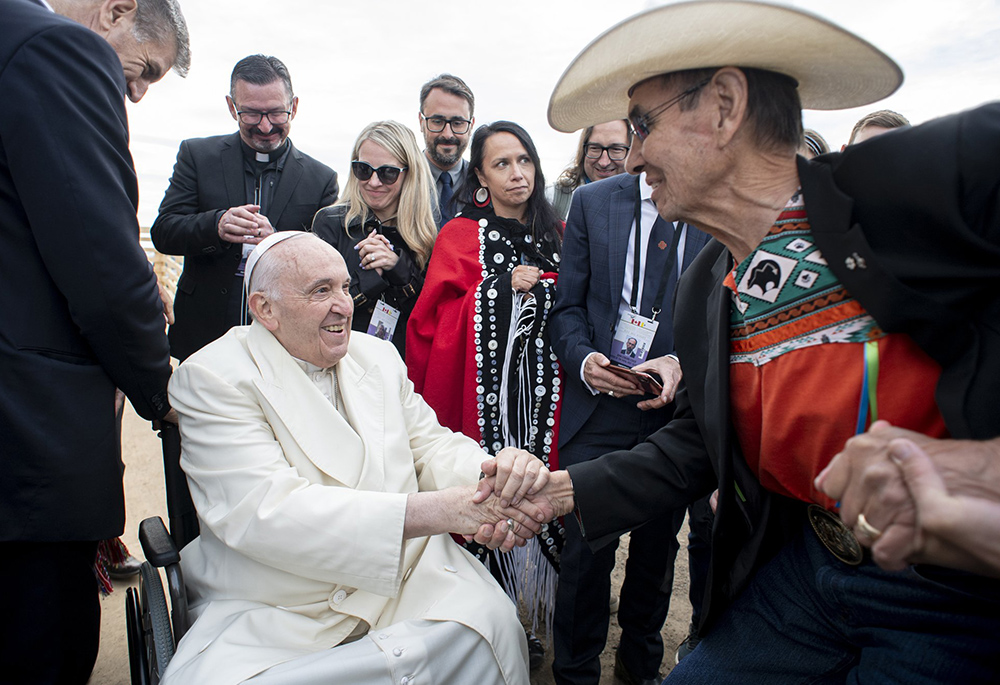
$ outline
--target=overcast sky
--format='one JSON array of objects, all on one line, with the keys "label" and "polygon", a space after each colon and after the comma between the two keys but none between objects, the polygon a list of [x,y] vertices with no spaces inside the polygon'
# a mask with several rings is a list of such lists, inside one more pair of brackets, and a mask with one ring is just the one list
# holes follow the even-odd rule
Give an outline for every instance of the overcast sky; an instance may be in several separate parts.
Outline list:
[{"label": "overcast sky", "polygon": [[[646,0],[506,0],[488,3],[475,0],[441,3],[412,0],[355,1],[351,0],[180,0],[191,32],[193,63],[187,80],[170,73],[137,105],[128,104],[134,156],[140,182],[140,224],[150,226],[166,188],[180,140],[236,131],[224,101],[232,66],[242,57],[256,52],[278,56],[289,68],[300,106],[290,135],[298,148],[346,174],[354,138],[369,121],[394,118],[417,130],[418,96],[420,85],[443,71],[463,77],[476,94],[476,124],[502,119],[517,121],[529,131],[538,147],[547,181],[551,181],[573,157],[577,135],[554,132],[546,122],[547,101],[558,78],[583,47],[611,26],[657,3]],[[805,111],[805,125],[819,130],[833,147],[845,142],[856,119],[879,107],[898,110],[915,123],[1000,98],[1000,0],[800,0],[787,3],[816,13],[867,39],[898,62],[906,77],[898,93],[876,105],[836,112]]]}]

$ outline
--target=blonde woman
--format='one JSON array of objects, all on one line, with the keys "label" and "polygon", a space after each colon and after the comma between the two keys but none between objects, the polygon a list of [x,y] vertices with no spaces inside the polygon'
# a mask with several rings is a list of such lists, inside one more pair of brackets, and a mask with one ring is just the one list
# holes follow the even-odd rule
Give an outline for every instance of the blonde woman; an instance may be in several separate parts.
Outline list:
[{"label": "blonde woman", "polygon": [[314,218],[312,231],[338,249],[347,263],[351,278],[351,292],[355,306],[352,329],[372,334],[391,341],[405,359],[406,323],[420,293],[437,230],[434,218],[435,197],[430,173],[412,130],[394,120],[371,123],[361,132],[353,148],[351,169],[342,198],[337,204],[320,210]]}]

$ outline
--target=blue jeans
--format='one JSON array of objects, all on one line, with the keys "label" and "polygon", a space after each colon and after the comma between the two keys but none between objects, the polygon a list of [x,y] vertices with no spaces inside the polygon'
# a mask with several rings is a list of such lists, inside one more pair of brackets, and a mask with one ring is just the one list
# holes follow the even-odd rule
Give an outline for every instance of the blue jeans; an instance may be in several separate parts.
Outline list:
[{"label": "blue jeans", "polygon": [[695,649],[668,675],[666,685],[694,683],[841,684],[885,684],[1000,683],[1000,581],[922,565],[897,573],[884,572],[869,560],[853,568],[832,557],[806,523],[799,535],[766,564]]}]

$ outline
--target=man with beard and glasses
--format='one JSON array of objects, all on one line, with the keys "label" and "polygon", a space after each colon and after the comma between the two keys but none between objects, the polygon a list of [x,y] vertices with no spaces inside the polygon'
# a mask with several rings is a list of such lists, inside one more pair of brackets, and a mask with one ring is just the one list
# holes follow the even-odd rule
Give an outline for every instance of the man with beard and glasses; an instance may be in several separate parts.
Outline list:
[{"label": "man with beard and glasses", "polygon": [[453,218],[461,209],[462,181],[467,173],[467,161],[462,158],[469,143],[473,125],[475,100],[473,93],[462,79],[449,74],[443,74],[422,85],[421,89],[419,123],[426,143],[425,154],[435,181],[439,207],[438,226],[442,226]]},{"label": "man with beard and glasses", "polygon": [[226,97],[231,114],[238,124],[238,133],[182,141],[174,171],[150,234],[154,245],[162,253],[185,256],[184,269],[178,284],[175,305],[175,322],[168,331],[171,354],[181,361],[234,326],[249,323],[242,283],[245,261],[253,247],[275,231],[308,230],[316,211],[335,202],[338,196],[337,175],[332,169],[296,149],[288,137],[298,104],[286,66],[278,58],[257,54],[239,60],[232,73],[230,94]]}]

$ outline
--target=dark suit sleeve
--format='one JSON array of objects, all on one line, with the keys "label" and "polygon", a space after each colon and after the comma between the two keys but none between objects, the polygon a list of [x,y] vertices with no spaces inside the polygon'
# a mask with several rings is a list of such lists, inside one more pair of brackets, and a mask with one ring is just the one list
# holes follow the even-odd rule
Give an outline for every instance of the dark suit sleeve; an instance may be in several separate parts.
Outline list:
[{"label": "dark suit sleeve", "polygon": [[673,420],[634,448],[610,453],[593,460],[568,466],[582,529],[592,548],[598,549],[619,536],[671,511],[683,508],[710,493],[717,485],[717,479],[692,410],[687,392],[682,383],[676,399],[677,407]]},{"label": "dark suit sleeve", "polygon": [[323,192],[323,196],[319,204],[319,208],[328,207],[336,203],[339,196],[339,190],[338,177],[336,172],[331,170],[331,174],[327,182]]},{"label": "dark suit sleeve", "polygon": [[553,348],[568,373],[574,380],[579,379],[581,367],[586,356],[594,351],[593,336],[588,320],[586,303],[588,286],[591,281],[589,231],[581,193],[576,193],[573,198],[563,238],[562,257],[555,306],[553,310],[551,324],[551,337]]},{"label": "dark suit sleeve", "polygon": [[182,141],[169,185],[159,209],[158,215],[151,229],[151,239],[157,250],[165,254],[195,256],[222,252],[233,244],[219,239],[217,223],[228,207],[200,211],[198,183],[198,171],[195,157],[191,148],[191,141]]},{"label": "dark suit sleeve", "polygon": [[170,371],[164,319],[152,268],[138,242],[137,185],[129,148],[122,65],[108,43],[83,27],[57,26],[35,36],[20,49],[0,75],[0,89],[9,108],[0,118],[4,154],[35,243],[24,248],[37,250],[47,272],[67,303],[71,319],[112,381],[125,392],[139,414],[146,418],[161,417],[168,409],[165,390]]}]

